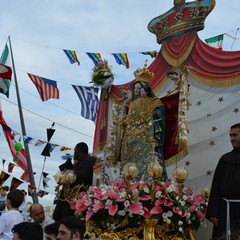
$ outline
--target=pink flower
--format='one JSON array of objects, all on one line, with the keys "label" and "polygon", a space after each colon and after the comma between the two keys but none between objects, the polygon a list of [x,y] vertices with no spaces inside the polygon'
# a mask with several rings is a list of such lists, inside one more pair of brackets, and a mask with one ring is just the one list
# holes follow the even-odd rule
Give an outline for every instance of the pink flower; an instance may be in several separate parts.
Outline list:
[{"label": "pink flower", "polygon": [[87,221],[91,218],[94,213],[93,209],[91,208],[87,211],[85,219]]},{"label": "pink flower", "polygon": [[131,192],[137,188],[140,184],[140,182],[136,182],[133,184],[132,185],[129,190]]},{"label": "pink flower", "polygon": [[134,214],[139,214],[140,210],[140,207],[138,203],[136,202],[134,202],[130,204],[129,207],[129,211]]},{"label": "pink flower", "polygon": [[107,195],[110,199],[115,200],[117,199],[118,193],[114,191],[110,191],[106,193],[106,197]]},{"label": "pink flower", "polygon": [[118,205],[116,204],[114,205],[109,206],[108,211],[109,215],[114,216],[118,210]]},{"label": "pink flower", "polygon": [[93,205],[93,209],[96,210],[103,209],[105,206],[103,203],[99,202]]},{"label": "pink flower", "polygon": [[152,197],[149,195],[144,195],[140,197],[140,200],[145,201],[152,200]]},{"label": "pink flower", "polygon": [[150,212],[151,215],[158,214],[162,212],[163,210],[161,206],[156,206],[152,208]]},{"label": "pink flower", "polygon": [[165,187],[168,187],[172,184],[171,181],[167,180],[165,183]]},{"label": "pink flower", "polygon": [[197,212],[196,210],[196,216],[201,219],[205,219],[205,214],[198,210]]},{"label": "pink flower", "polygon": [[150,219],[148,218],[151,218],[151,215],[149,211],[146,207],[143,207],[144,215],[143,214],[144,218]]},{"label": "pink flower", "polygon": [[164,200],[164,206],[172,206],[173,204],[173,202],[166,200]]}]

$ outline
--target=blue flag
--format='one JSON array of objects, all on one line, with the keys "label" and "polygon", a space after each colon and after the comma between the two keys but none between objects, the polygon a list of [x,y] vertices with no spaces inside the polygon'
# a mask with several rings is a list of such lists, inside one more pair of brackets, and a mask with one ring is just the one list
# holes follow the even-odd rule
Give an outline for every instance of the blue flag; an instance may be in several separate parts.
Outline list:
[{"label": "blue flag", "polygon": [[81,116],[85,117],[84,118],[92,120],[94,123],[96,120],[99,102],[98,97],[98,88],[90,87],[86,87],[82,86],[72,85],[78,96],[80,100],[81,104]]}]

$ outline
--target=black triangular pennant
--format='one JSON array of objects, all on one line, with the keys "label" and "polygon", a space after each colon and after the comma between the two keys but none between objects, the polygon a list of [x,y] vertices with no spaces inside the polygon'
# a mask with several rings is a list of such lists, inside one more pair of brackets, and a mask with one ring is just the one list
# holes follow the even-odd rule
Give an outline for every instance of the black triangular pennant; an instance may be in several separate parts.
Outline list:
[{"label": "black triangular pennant", "polygon": [[46,156],[50,157],[50,145],[51,144],[47,143],[43,150],[41,154],[42,156]]},{"label": "black triangular pennant", "polygon": [[47,139],[49,143],[50,141],[50,140],[52,137],[55,131],[55,129],[49,128],[47,130]]}]

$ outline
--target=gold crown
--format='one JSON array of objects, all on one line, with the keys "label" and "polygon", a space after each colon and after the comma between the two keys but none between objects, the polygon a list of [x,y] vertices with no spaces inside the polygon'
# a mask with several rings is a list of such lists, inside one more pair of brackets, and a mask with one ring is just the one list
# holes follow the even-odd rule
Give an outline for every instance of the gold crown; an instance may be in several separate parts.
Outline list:
[{"label": "gold crown", "polygon": [[146,60],[143,68],[142,69],[138,68],[135,72],[134,70],[134,74],[136,81],[140,81],[147,82],[149,83],[153,78],[154,77],[154,73],[149,71],[147,67],[148,67],[147,60]]},{"label": "gold crown", "polygon": [[200,0],[196,0],[191,2],[187,2],[184,0],[174,0],[174,7],[168,11],[161,15],[152,19],[148,25],[148,30],[157,36],[157,43],[161,44],[162,42],[185,33],[193,31],[199,31],[203,29],[205,20],[210,12],[212,11],[215,5],[215,0],[206,0],[204,1]]}]

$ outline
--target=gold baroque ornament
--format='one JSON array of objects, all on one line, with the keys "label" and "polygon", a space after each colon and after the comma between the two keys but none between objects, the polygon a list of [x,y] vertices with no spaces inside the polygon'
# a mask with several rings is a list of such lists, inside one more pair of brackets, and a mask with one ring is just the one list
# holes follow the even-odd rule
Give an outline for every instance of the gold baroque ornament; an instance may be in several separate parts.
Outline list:
[{"label": "gold baroque ornament", "polygon": [[164,231],[160,225],[156,225],[158,224],[158,219],[146,219],[143,225],[139,225],[139,227],[130,228],[126,228],[122,230],[115,231],[109,228],[107,229],[103,229],[97,226],[94,222],[90,221],[87,224],[87,229],[85,234],[84,237],[89,239],[93,238],[97,238],[107,240],[194,240],[192,229],[187,229],[186,233],[175,233],[175,231],[168,231],[166,228]]}]

